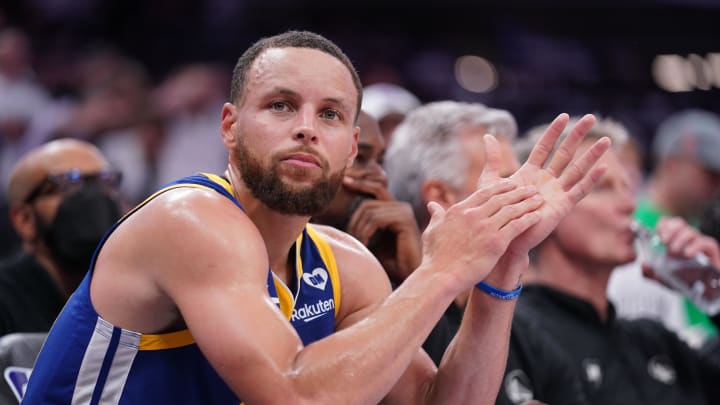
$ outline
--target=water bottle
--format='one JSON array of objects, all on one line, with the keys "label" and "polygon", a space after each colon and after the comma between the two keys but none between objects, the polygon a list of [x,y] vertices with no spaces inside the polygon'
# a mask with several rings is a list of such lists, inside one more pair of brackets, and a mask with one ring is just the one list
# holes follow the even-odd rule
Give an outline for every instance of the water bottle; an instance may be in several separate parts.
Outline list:
[{"label": "water bottle", "polygon": [[720,271],[711,264],[709,259],[705,254],[700,253],[693,257],[687,258],[669,255],[665,246],[657,233],[637,223],[633,223],[633,231],[635,235],[635,246],[641,262],[652,268],[656,276],[670,287],[678,291],[687,297],[699,308],[710,316],[720,313]]}]

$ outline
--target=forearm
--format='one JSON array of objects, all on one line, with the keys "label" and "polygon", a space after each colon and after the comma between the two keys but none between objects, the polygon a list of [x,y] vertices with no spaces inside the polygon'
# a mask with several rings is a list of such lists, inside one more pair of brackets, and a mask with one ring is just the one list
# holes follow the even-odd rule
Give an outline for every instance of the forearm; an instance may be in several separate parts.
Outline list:
[{"label": "forearm", "polygon": [[[512,300],[508,301],[497,299],[475,288],[471,293],[460,328],[445,354],[434,382],[429,403],[494,403],[506,365],[512,319],[516,301]],[[504,258],[485,281],[496,287],[509,290],[515,287],[521,274],[527,267],[526,256],[512,259]]]},{"label": "forearm", "polygon": [[317,387],[323,398],[310,398],[316,403],[379,403],[404,373],[434,326],[458,290],[454,282],[443,275],[430,275],[421,267],[376,309],[366,317],[353,325],[303,349],[296,358],[292,366],[295,387]]},{"label": "forearm", "polygon": [[514,301],[501,302],[479,291],[472,291],[461,327],[445,353],[433,385],[429,403],[481,403],[486,404],[494,403],[507,359],[511,320],[515,305]]}]

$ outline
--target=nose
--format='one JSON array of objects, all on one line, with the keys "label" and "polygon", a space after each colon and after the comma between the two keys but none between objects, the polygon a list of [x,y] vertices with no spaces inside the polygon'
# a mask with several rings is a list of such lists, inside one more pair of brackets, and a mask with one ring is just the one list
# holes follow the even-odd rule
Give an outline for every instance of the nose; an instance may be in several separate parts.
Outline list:
[{"label": "nose", "polygon": [[317,143],[318,140],[317,135],[317,117],[313,109],[308,108],[303,108],[297,116],[297,123],[293,131],[293,138],[304,143]]}]

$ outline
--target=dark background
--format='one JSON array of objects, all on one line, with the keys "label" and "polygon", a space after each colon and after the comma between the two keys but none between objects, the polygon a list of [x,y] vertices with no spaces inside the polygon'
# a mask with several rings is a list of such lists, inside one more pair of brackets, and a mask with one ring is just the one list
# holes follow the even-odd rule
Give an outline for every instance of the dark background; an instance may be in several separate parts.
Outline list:
[{"label": "dark background", "polygon": [[[703,0],[625,1],[612,0],[572,1],[563,0],[543,1],[387,1],[195,0],[0,0],[0,13],[4,14],[5,25],[17,26],[29,33],[34,45],[39,76],[53,92],[62,93],[62,67],[80,48],[112,44],[143,63],[154,80],[160,80],[182,62],[213,61],[231,66],[242,51],[258,38],[290,29],[313,29],[340,44],[356,65],[365,85],[380,81],[396,82],[417,94],[423,102],[444,99],[476,101],[511,110],[516,116],[522,131],[563,111],[575,114],[594,112],[620,119],[647,146],[659,121],[673,111],[694,106],[720,112],[720,63],[716,64],[717,81],[703,89],[671,94],[657,86],[651,75],[652,59],[658,54],[705,55],[720,51],[720,1]],[[500,85],[491,92],[479,94],[464,90],[454,79],[454,60],[463,53],[480,55],[495,63]]]}]

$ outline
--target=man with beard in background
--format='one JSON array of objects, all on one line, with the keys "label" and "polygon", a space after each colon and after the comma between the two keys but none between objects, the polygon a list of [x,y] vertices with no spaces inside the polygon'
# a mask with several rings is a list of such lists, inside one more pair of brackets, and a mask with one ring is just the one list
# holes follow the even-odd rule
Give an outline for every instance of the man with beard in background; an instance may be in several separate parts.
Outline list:
[{"label": "man with beard in background", "polygon": [[421,263],[422,251],[420,233],[410,204],[395,200],[388,190],[388,180],[382,165],[386,146],[377,120],[362,110],[358,119],[359,134],[358,145],[358,153],[352,165],[346,170],[342,185],[329,205],[323,212],[312,217],[311,222],[328,225],[347,232],[365,245],[379,260],[394,285],[399,285]]},{"label": "man with beard in background", "polygon": [[47,332],[68,298],[85,275],[95,248],[104,233],[119,217],[121,212],[117,191],[121,176],[118,172],[111,170],[109,164],[99,150],[90,144],[79,140],[61,139],[44,144],[29,152],[17,163],[11,174],[7,192],[11,223],[22,241],[22,253],[0,265],[0,335],[16,332]]}]

